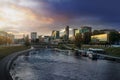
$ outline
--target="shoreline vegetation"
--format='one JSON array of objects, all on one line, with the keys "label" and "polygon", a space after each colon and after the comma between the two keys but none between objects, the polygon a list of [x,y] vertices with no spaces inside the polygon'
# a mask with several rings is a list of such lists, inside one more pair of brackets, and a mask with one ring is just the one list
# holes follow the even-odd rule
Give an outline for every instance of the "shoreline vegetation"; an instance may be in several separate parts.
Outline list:
[{"label": "shoreline vegetation", "polygon": [[7,47],[0,47],[0,60],[1,60],[5,57],[16,52],[22,51],[30,48],[31,47],[21,46],[11,46]]},{"label": "shoreline vegetation", "polygon": [[[93,45],[89,45],[85,46],[87,45],[82,45],[81,48],[82,49],[94,48],[98,48],[103,49],[106,51],[106,54],[114,57],[120,57],[120,47],[109,47],[101,46],[95,45],[97,46]],[[74,49],[78,49],[77,48],[76,46],[72,44],[73,45],[66,45],[70,47],[74,50]],[[59,47],[57,48],[64,49],[68,49],[63,45],[59,45]]]},{"label": "shoreline vegetation", "polygon": [[83,50],[85,48],[100,48],[105,50],[107,55],[113,56],[116,57],[120,57],[120,47],[111,47],[99,46],[82,46]]},{"label": "shoreline vegetation", "polygon": [[[8,47],[0,47],[0,60],[9,55],[13,53],[25,50],[30,48],[31,47],[23,46],[10,46]],[[83,45],[82,44],[81,49],[95,48],[100,48],[105,50],[107,54],[108,55],[116,57],[120,57],[120,47],[111,47],[97,46],[87,46]],[[65,46],[61,44],[62,45],[58,45],[58,48],[61,49],[66,50],[67,48]],[[76,48],[78,48],[74,45],[66,45],[72,48],[74,50]]]}]

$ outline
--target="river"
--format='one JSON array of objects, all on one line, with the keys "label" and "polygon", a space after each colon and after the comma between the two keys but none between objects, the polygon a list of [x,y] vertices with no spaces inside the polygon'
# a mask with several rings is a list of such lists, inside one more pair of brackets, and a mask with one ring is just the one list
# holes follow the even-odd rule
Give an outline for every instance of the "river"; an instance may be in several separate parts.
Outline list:
[{"label": "river", "polygon": [[10,73],[12,76],[13,80],[120,80],[120,63],[115,62],[111,61],[103,60],[92,60],[86,57],[74,56],[72,52],[71,53],[61,52],[56,51],[49,49],[41,49],[39,50],[35,50],[28,53],[30,54],[20,56],[15,60],[13,65],[10,71]]}]

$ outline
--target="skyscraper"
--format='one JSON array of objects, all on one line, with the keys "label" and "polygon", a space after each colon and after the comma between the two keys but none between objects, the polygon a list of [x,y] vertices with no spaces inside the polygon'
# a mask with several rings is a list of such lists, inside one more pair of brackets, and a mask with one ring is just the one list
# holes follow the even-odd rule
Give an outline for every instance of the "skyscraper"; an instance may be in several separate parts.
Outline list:
[{"label": "skyscraper", "polygon": [[82,26],[81,29],[81,31],[80,31],[82,35],[84,43],[84,44],[88,44],[91,40],[92,28],[87,26]]},{"label": "skyscraper", "polygon": [[79,34],[78,29],[73,29],[73,37],[75,37],[78,31]]},{"label": "skyscraper", "polygon": [[60,37],[60,32],[58,31],[53,30],[52,33],[51,37],[54,39],[59,39]]},{"label": "skyscraper", "polygon": [[69,26],[66,26],[64,34],[65,38],[65,40],[69,40]]},{"label": "skyscraper", "polygon": [[73,31],[73,35],[75,38],[76,34],[81,34],[83,39],[84,44],[88,44],[91,40],[91,36],[92,28],[87,26],[83,26],[81,27],[79,28],[81,29],[74,29]]}]

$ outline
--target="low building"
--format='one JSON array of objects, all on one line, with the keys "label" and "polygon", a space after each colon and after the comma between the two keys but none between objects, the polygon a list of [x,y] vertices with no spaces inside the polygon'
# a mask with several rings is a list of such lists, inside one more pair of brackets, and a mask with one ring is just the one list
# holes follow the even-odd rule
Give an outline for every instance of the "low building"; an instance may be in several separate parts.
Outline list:
[{"label": "low building", "polygon": [[109,42],[109,34],[105,33],[106,34],[100,34],[91,36],[91,41],[95,43],[104,42]]},{"label": "low building", "polygon": [[45,43],[50,43],[50,36],[44,36],[43,38]]},{"label": "low building", "polygon": [[40,36],[38,36],[39,42],[39,43],[44,42],[44,39],[42,35]]}]

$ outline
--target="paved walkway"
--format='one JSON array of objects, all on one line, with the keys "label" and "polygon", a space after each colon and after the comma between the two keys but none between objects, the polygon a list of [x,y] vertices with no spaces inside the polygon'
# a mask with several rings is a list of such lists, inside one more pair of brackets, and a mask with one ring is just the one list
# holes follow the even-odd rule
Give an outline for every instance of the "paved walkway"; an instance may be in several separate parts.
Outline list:
[{"label": "paved walkway", "polygon": [[9,71],[12,61],[14,61],[14,60],[17,56],[27,52],[31,50],[30,49],[28,50],[27,50],[15,53],[10,55],[6,57],[0,61],[0,80],[12,80],[11,75],[10,77]]}]

